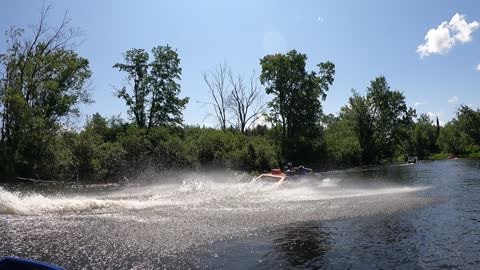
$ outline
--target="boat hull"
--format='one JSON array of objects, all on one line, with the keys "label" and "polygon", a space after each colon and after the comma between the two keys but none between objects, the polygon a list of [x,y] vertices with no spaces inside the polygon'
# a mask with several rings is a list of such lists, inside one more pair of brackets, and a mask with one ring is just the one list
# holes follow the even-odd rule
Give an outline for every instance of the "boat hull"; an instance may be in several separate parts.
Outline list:
[{"label": "boat hull", "polygon": [[2,259],[0,259],[0,270],[62,270],[64,269],[56,266],[41,262],[31,260],[12,257],[6,257]]},{"label": "boat hull", "polygon": [[284,174],[262,174],[255,178],[254,182],[269,182],[280,183],[284,181],[287,176]]}]

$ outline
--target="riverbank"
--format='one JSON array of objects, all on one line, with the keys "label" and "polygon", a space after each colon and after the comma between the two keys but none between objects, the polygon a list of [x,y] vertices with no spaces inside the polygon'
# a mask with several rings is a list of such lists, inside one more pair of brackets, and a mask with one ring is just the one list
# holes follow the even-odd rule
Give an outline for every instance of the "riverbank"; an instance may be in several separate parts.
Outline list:
[{"label": "riverbank", "polygon": [[[437,154],[431,155],[425,158],[425,160],[441,160],[448,159],[449,156],[454,156],[451,154],[439,153]],[[454,155],[459,158],[476,159],[480,159],[480,152],[473,152],[475,153],[464,154]]]}]

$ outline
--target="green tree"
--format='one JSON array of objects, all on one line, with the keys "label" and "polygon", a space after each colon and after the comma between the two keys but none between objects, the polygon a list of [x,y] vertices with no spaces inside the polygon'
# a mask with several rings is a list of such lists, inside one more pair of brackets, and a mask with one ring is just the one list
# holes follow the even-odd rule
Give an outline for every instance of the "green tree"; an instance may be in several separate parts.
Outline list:
[{"label": "green tree", "polygon": [[384,159],[393,157],[396,149],[402,139],[408,136],[407,132],[413,125],[414,110],[407,107],[404,95],[398,91],[391,91],[385,77],[381,76],[370,82],[372,83],[367,89],[367,95],[363,97],[354,91],[348,105],[342,108],[343,117],[351,118],[359,142],[362,154],[362,163],[369,163]]},{"label": "green tree", "polygon": [[458,128],[458,122],[454,119],[445,125],[440,131],[440,135],[438,140],[438,144],[441,148],[443,152],[457,155],[466,153],[467,151],[466,139],[467,135]]},{"label": "green tree", "polygon": [[352,119],[340,116],[338,117],[329,116],[328,123],[325,132],[325,142],[327,146],[328,160],[331,165],[358,165],[361,159],[360,155],[361,151],[359,142],[352,124]]},{"label": "green tree", "polygon": [[284,145],[283,149],[287,156],[294,156],[297,154],[298,143],[302,140],[302,136],[308,140],[319,133],[319,124],[322,113],[321,99],[325,101],[326,93],[334,81],[335,68],[334,64],[330,62],[321,63],[317,65],[319,72],[307,72],[305,68],[307,56],[296,51],[292,50],[286,54],[267,55],[260,60],[262,71],[260,77],[261,84],[266,86],[266,93],[273,95],[273,99],[267,104],[270,109],[270,113],[268,120],[275,125],[281,126],[283,141]]},{"label": "green tree", "polygon": [[[78,104],[91,102],[86,85],[91,75],[88,60],[81,57],[74,51],[74,41],[77,35],[69,26],[69,20],[66,16],[57,28],[49,28],[45,22],[51,6],[47,6],[42,11],[39,24],[34,28],[33,36],[25,36],[22,29],[12,28],[7,33],[7,50],[0,55],[0,72],[3,76],[0,83],[0,119],[1,123],[0,142],[3,146],[5,159],[2,163],[4,167],[15,168],[18,174],[41,177],[41,173],[49,161],[47,157],[52,156],[51,152],[58,148],[51,146],[65,118],[78,115]],[[8,165],[14,162],[14,166]]]},{"label": "green tree", "polygon": [[148,66],[149,54],[143,49],[134,49],[128,50],[124,55],[125,63],[116,63],[113,67],[128,73],[128,80],[133,82],[133,92],[131,95],[125,85],[119,90],[117,92],[117,96],[124,99],[131,115],[133,114],[135,122],[140,128],[145,128],[147,125],[147,119],[146,112],[148,104],[147,103],[147,97],[150,91],[148,84]]},{"label": "green tree", "polygon": [[468,135],[475,145],[480,146],[480,109],[474,110],[467,106],[463,105],[457,110],[457,125],[461,131]]},{"label": "green tree", "polygon": [[427,114],[421,114],[417,120],[415,124],[413,135],[413,141],[415,150],[415,154],[421,159],[422,159],[436,151],[436,127],[433,126],[433,123],[430,118]]},{"label": "green tree", "polygon": [[182,70],[180,66],[180,60],[176,51],[168,46],[158,46],[152,49],[153,61],[149,62],[149,55],[144,49],[132,49],[127,51],[124,55],[125,63],[117,63],[113,67],[128,73],[128,81],[132,81],[133,91],[128,91],[126,85],[117,91],[117,96],[125,100],[126,104],[136,123],[141,128],[150,128],[158,126],[173,126],[182,124],[182,111],[188,102],[188,98],[179,98],[180,88],[179,81]]},{"label": "green tree", "polygon": [[108,135],[109,129],[107,120],[98,113],[94,113],[89,119],[88,117],[85,127],[85,131],[95,134],[99,136],[103,139],[105,139]]},{"label": "green tree", "polygon": [[363,97],[357,92],[353,91],[353,95],[349,99],[349,104],[341,109],[341,117],[346,119],[352,126],[359,143],[361,151],[361,162],[368,163],[375,159],[375,135],[373,115],[370,113],[371,109],[371,105],[367,97]]}]

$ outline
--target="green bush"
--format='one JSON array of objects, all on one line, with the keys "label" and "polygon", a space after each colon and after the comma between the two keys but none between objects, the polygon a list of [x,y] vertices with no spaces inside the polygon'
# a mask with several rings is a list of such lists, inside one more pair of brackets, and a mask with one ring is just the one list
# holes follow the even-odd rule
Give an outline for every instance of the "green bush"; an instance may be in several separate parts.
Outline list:
[{"label": "green bush", "polygon": [[128,153],[124,149],[121,144],[117,142],[113,143],[109,142],[106,142],[101,144],[98,148],[97,158],[98,162],[98,171],[96,174],[96,179],[108,180],[113,179],[126,169],[128,164],[124,161]]},{"label": "green bush", "polygon": [[183,140],[178,136],[174,134],[168,134],[167,132],[165,137],[156,137],[154,141],[151,141],[152,147],[152,156],[154,167],[161,170],[165,170],[177,168],[196,168],[198,165],[198,160],[196,156],[191,153],[191,149],[189,145]]},{"label": "green bush", "polygon": [[449,154],[443,153],[436,153],[438,154],[431,155],[426,158],[428,160],[440,160],[447,159],[448,155]]}]

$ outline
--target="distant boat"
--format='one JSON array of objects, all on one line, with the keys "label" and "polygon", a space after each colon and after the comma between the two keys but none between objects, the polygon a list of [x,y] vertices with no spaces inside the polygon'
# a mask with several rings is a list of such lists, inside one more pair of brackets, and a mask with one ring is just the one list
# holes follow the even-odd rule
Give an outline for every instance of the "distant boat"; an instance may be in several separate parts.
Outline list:
[{"label": "distant boat", "polygon": [[417,163],[418,159],[416,156],[414,157],[408,157],[408,161],[407,159],[408,164],[413,164]]},{"label": "distant boat", "polygon": [[458,157],[454,155],[450,155],[446,158],[449,159],[457,159]]},{"label": "distant boat", "polygon": [[0,270],[63,270],[65,269],[59,267],[42,262],[35,261],[31,260],[12,257],[6,257],[2,259],[0,259]]}]

